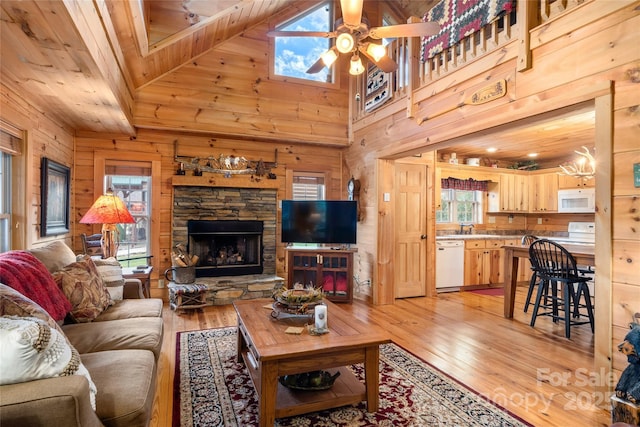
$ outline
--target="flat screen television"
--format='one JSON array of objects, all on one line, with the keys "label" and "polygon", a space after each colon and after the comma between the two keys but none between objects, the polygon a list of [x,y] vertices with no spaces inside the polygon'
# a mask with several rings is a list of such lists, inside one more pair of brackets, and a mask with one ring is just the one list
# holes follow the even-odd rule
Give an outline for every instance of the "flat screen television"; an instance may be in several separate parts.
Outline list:
[{"label": "flat screen television", "polygon": [[287,243],[345,244],[356,243],[357,229],[357,202],[341,200],[282,200],[282,242]]}]

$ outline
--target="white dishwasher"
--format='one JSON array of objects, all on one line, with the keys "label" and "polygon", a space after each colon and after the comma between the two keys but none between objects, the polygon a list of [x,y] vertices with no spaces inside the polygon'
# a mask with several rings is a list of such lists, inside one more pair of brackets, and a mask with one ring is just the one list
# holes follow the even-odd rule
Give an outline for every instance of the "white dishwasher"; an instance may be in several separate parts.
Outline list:
[{"label": "white dishwasher", "polygon": [[436,240],[436,289],[447,288],[458,288],[463,286],[464,278],[464,240]]}]

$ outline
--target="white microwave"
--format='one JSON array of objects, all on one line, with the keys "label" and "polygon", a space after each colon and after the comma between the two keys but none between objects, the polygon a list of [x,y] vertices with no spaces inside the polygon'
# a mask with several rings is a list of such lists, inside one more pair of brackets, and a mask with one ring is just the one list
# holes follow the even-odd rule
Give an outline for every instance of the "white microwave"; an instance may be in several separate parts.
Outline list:
[{"label": "white microwave", "polygon": [[583,189],[574,189],[558,190],[558,212],[563,213],[595,213],[595,188],[585,188]]}]

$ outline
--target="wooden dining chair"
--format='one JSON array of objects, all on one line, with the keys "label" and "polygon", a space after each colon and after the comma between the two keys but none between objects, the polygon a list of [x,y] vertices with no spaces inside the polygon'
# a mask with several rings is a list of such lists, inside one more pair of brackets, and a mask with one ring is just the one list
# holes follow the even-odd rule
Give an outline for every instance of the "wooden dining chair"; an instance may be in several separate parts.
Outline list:
[{"label": "wooden dining chair", "polygon": [[[537,316],[551,316],[554,322],[565,321],[565,337],[570,339],[570,327],[589,323],[593,333],[594,329],[594,317],[589,288],[587,284],[590,279],[579,274],[575,259],[561,244],[545,239],[540,239],[533,242],[529,248],[530,259],[540,280],[537,293],[530,325],[534,328]],[[546,290],[545,303],[541,303]],[[582,308],[586,309],[586,315],[581,312]],[[587,319],[583,320],[584,315]]]},{"label": "wooden dining chair", "polygon": [[[527,313],[529,306],[530,306],[534,291],[539,284],[539,279],[533,266],[531,266],[532,273],[530,281],[526,299],[523,312]],[[524,246],[527,245],[531,245],[534,241],[538,240],[538,237],[531,234],[524,234],[521,240],[521,244]]]}]

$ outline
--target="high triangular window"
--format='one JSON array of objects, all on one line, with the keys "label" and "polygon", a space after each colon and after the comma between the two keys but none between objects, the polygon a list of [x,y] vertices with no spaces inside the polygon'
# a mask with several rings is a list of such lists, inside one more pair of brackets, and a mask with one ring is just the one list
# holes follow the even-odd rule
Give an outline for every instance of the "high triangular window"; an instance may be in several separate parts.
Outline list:
[{"label": "high triangular window", "polygon": [[[274,37],[274,71],[276,75],[298,78],[322,82],[333,82],[331,69],[325,67],[320,72],[313,74],[305,73],[331,46],[331,39],[320,37]],[[276,27],[277,31],[304,31],[327,32],[332,31],[333,17],[331,2],[325,2],[286,22]]]}]

